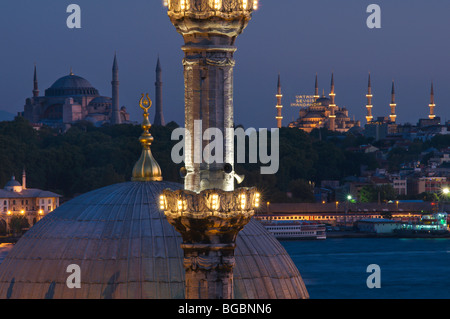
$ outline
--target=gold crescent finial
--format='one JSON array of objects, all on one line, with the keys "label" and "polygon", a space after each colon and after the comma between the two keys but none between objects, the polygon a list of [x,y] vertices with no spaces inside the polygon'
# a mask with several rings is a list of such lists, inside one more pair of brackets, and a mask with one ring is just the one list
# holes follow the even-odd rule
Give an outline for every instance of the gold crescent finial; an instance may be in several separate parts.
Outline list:
[{"label": "gold crescent finial", "polygon": [[152,155],[150,147],[154,139],[150,133],[151,124],[149,120],[149,115],[148,111],[152,105],[152,102],[148,94],[142,94],[139,104],[144,111],[142,127],[144,131],[139,139],[143,147],[142,153],[140,158],[133,168],[132,177],[132,181],[162,181],[162,177],[161,168]]},{"label": "gold crescent finial", "polygon": [[139,103],[140,107],[146,112],[144,113],[148,113],[148,111],[151,107],[152,106],[152,102],[150,98],[149,97],[148,93],[146,94],[143,93]]}]

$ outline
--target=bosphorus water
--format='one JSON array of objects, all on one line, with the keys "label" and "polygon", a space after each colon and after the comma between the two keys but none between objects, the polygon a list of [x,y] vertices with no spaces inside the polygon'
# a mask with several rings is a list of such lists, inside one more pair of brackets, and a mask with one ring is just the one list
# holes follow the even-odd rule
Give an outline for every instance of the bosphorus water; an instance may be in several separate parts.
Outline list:
[{"label": "bosphorus water", "polygon": [[[322,241],[285,241],[281,242],[299,269],[308,290],[311,299],[450,299],[450,238],[436,239],[365,238],[329,238]],[[367,265],[378,264],[381,270],[381,288],[368,288],[366,282],[371,273],[367,273]],[[13,246],[12,244],[0,244],[0,264]]]},{"label": "bosphorus water", "polygon": [[[322,241],[285,241],[281,242],[299,269],[309,293],[311,299],[450,299],[450,238],[432,239],[368,238],[329,238]],[[367,272],[367,267],[372,264],[377,264],[381,271],[381,288],[368,288],[366,281],[373,272]]]}]

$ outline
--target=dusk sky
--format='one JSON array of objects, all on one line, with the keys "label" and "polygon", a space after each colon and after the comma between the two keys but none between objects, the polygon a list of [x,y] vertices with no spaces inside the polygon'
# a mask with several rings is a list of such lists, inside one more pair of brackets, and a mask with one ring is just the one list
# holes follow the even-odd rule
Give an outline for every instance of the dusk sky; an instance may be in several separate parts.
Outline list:
[{"label": "dusk sky", "polygon": [[[368,71],[372,76],[374,117],[388,115],[392,79],[396,82],[397,123],[414,123],[428,115],[430,84],[434,80],[436,100],[436,113],[443,121],[450,120],[450,66],[450,1],[443,0],[260,0],[260,5],[247,28],[237,41],[234,93],[235,123],[250,127],[276,127],[276,87],[278,71],[282,79],[284,126],[298,117],[298,108],[289,106],[298,94],[313,94],[315,73],[319,76],[320,92],[329,93],[331,72],[335,75],[337,105],[347,107],[351,116],[365,124],[367,83]],[[23,110],[25,99],[32,96],[34,63],[37,63],[40,95],[59,78],[69,74],[71,66],[74,73],[85,78],[105,96],[111,96],[111,71],[114,53],[117,52],[120,71],[120,106],[125,105],[133,121],[141,121],[141,110],[137,104],[142,93],[147,92],[154,98],[155,67],[158,53],[161,59],[164,87],[164,114],[166,122],[175,121],[180,125],[184,125],[184,88],[181,47],[184,42],[170,22],[161,0],[71,0],[1,0],[0,5],[0,109],[14,114]],[[380,5],[382,14],[382,29],[370,29],[366,26],[367,6],[372,3]],[[82,29],[68,29],[66,8],[71,3],[80,4]]]}]

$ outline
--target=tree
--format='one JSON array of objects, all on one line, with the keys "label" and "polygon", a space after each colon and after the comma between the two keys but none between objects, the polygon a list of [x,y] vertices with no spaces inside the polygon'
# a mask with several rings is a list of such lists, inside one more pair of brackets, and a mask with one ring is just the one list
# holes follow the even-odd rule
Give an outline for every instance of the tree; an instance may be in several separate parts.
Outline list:
[{"label": "tree", "polygon": [[30,226],[25,216],[13,216],[10,221],[10,228],[13,234],[21,234],[23,229],[26,228],[30,227]]}]

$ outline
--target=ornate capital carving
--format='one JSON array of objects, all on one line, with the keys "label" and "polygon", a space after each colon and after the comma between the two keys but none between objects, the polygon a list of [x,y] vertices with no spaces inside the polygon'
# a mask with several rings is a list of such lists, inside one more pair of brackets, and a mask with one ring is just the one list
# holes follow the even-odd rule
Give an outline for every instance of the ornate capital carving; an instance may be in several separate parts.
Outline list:
[{"label": "ornate capital carving", "polygon": [[203,219],[213,217],[226,220],[238,217],[245,217],[249,218],[253,216],[254,212],[254,208],[259,206],[259,194],[255,188],[240,188],[231,192],[227,192],[219,189],[208,189],[198,193],[186,190],[164,190],[160,200],[161,207],[164,211],[166,216],[172,218],[182,218]]},{"label": "ornate capital carving", "polygon": [[197,271],[201,270],[206,271],[217,270],[232,271],[235,265],[235,259],[234,255],[232,256],[217,256],[213,257],[209,256],[192,256],[184,258],[183,265],[186,270]]}]

